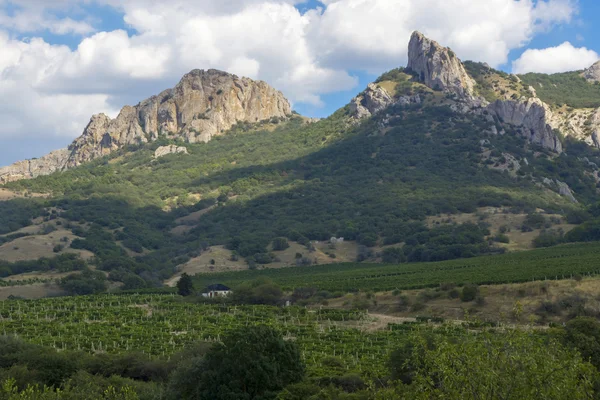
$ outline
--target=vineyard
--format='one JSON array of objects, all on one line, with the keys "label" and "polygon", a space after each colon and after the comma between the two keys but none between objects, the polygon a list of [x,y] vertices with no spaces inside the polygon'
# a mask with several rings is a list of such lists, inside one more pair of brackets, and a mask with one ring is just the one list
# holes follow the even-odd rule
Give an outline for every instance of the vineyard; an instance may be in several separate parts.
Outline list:
[{"label": "vineyard", "polygon": [[566,245],[523,252],[431,263],[420,263],[391,265],[352,263],[324,265],[278,269],[270,269],[213,274],[195,275],[197,288],[216,282],[234,286],[243,282],[261,277],[268,277],[288,291],[300,287],[313,287],[334,292],[365,291],[382,291],[398,289],[410,289],[434,287],[442,283],[452,282],[458,284],[468,283],[487,284],[516,283],[537,280],[551,280],[569,278],[575,274],[586,275],[600,274],[600,243],[587,243],[583,244]]},{"label": "vineyard", "polygon": [[[195,341],[217,342],[223,334],[235,328],[259,324],[274,326],[282,332],[288,340],[295,340],[299,345],[310,375],[319,376],[332,372],[347,372],[358,373],[366,377],[373,377],[385,374],[385,362],[390,351],[403,342],[412,325],[400,325],[388,330],[369,333],[356,329],[370,320],[365,313],[336,310],[311,310],[295,307],[280,308],[264,306],[225,306],[192,304],[179,301],[175,295],[103,295],[97,296],[47,299],[32,301],[10,301],[0,302],[0,335],[16,335],[31,342],[66,350],[118,353],[129,351],[140,351],[156,357],[167,357]],[[325,361],[333,356],[341,362],[333,366]]]}]

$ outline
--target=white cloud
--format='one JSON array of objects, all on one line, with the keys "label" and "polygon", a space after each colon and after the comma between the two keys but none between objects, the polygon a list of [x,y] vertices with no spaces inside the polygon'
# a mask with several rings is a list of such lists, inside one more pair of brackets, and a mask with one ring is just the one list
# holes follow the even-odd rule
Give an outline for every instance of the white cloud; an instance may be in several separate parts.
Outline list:
[{"label": "white cloud", "polygon": [[551,24],[569,22],[578,9],[573,2],[562,0],[536,1],[490,0],[326,0],[327,8],[323,14],[313,13],[310,29],[311,42],[326,65],[339,67],[343,66],[364,69],[380,69],[405,64],[407,55],[406,43],[411,32],[418,30],[448,46],[452,47],[461,58],[487,62],[496,67],[507,62],[508,53],[512,49],[521,47],[529,41],[537,31],[547,29]]},{"label": "white cloud", "polygon": [[[9,29],[23,33],[29,33],[47,31],[57,35],[63,35],[70,34],[83,35],[91,33],[94,29],[89,22],[82,20],[76,20],[69,17],[57,17],[53,11],[58,10],[72,10],[77,3],[70,0],[54,0],[50,1],[30,0],[0,0],[0,28]],[[12,13],[5,12],[2,7],[9,7],[14,8]]]},{"label": "white cloud", "polygon": [[570,42],[565,42],[558,46],[542,49],[529,49],[524,52],[519,59],[515,60],[512,65],[512,69],[514,73],[525,73],[529,72],[552,73],[580,70],[587,68],[600,59],[600,56],[594,51],[584,47],[578,48],[574,47]]},{"label": "white cloud", "polygon": [[[11,104],[0,103],[0,115],[6,123],[0,134],[35,135],[62,134],[73,137],[80,133],[91,114],[97,112],[114,113],[126,103],[134,103],[175,84],[183,74],[194,68],[216,68],[266,81],[282,91],[291,101],[322,105],[321,95],[354,88],[358,81],[349,71],[363,70],[377,73],[406,63],[407,45],[412,30],[419,30],[445,45],[451,46],[461,58],[485,61],[494,66],[505,63],[510,50],[523,46],[538,32],[560,23],[568,22],[577,11],[576,4],[567,0],[324,0],[325,8],[302,14],[293,6],[305,2],[301,0],[70,0],[12,0],[20,6],[16,14],[1,13],[8,0],[0,0],[0,27],[12,33],[0,35],[0,97],[15,99]],[[108,32],[93,32],[94,16],[84,14],[89,4],[115,7],[123,13],[123,26],[132,29],[135,35],[119,30]],[[52,45],[39,38],[28,41],[15,40],[15,33],[50,31],[56,34],[83,34],[76,49]]]},{"label": "white cloud", "polygon": [[81,132],[92,113],[103,110],[113,113],[117,111],[108,104],[108,94],[73,95],[60,93],[46,93],[37,87],[48,79],[52,79],[56,70],[72,53],[66,46],[52,46],[40,39],[35,39],[27,43],[10,39],[7,34],[0,32],[0,95],[4,100],[0,104],[0,137],[20,136],[25,135],[33,140],[38,136],[65,136],[72,137]]}]

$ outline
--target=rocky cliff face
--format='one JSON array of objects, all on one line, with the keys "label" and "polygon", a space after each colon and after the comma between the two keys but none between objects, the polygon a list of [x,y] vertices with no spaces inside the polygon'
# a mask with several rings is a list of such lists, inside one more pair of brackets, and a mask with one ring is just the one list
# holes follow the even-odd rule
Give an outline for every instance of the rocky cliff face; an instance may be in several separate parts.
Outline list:
[{"label": "rocky cliff face", "polygon": [[583,77],[589,81],[594,82],[600,82],[600,60],[593,65],[589,68],[584,71],[583,76]]},{"label": "rocky cliff face", "polygon": [[170,154],[189,154],[186,147],[173,145],[170,145],[166,146],[162,146],[156,149],[154,156],[157,158],[163,157]]},{"label": "rocky cliff face", "polygon": [[540,100],[536,98],[524,98],[517,100],[499,100],[491,104],[481,97],[476,96],[476,83],[468,74],[462,63],[452,51],[425,37],[420,32],[414,32],[409,43],[409,56],[408,67],[419,75],[422,82],[434,90],[442,90],[455,95],[456,102],[450,106],[457,111],[465,113],[486,111],[498,117],[501,122],[520,128],[522,135],[532,142],[559,153],[563,150],[560,140],[554,133],[551,119],[552,115],[549,107]]},{"label": "rocky cliff face", "polygon": [[414,32],[411,37],[409,44],[408,55],[408,68],[420,75],[421,81],[431,88],[441,90],[458,94],[461,98],[469,98],[473,97],[473,90],[475,83],[472,78],[468,75],[462,63],[450,49],[443,47],[436,42],[427,38],[419,32]]},{"label": "rocky cliff face", "polygon": [[134,107],[125,106],[114,120],[103,114],[94,115],[81,135],[67,149],[52,153],[38,160],[23,161],[8,167],[0,168],[0,183],[31,178],[78,166],[83,163],[108,154],[127,145],[134,145],[153,141],[161,135],[191,143],[207,142],[214,136],[221,134],[239,122],[257,122],[275,117],[284,118],[291,114],[291,105],[282,93],[274,89],[264,82],[243,78],[216,70],[194,70],[184,76],[178,85],[146,100]]},{"label": "rocky cliff face", "polygon": [[369,117],[386,108],[390,105],[394,103],[393,97],[384,89],[372,83],[370,83],[365,91],[358,95],[357,97],[353,98],[349,105],[351,115],[357,119],[361,119]]},{"label": "rocky cliff face", "polygon": [[555,134],[551,125],[548,123],[551,118],[551,113],[548,106],[543,103],[540,99],[533,98],[519,101],[505,100],[499,100],[491,104],[487,108],[488,111],[497,116],[501,123],[509,124],[514,126],[520,128],[522,135],[531,142],[552,150],[558,153],[562,152],[562,145],[559,139]]},{"label": "rocky cliff face", "polygon": [[62,149],[50,153],[42,158],[20,161],[8,167],[0,168],[0,184],[3,184],[24,179],[32,179],[44,175],[48,175],[63,170],[69,157],[70,152],[66,149]]}]

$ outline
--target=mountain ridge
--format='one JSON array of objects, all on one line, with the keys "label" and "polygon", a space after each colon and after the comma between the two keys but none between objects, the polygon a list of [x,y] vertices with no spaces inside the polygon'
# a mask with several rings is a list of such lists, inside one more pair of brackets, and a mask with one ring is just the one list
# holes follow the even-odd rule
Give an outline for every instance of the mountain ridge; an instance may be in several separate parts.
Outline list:
[{"label": "mountain ridge", "polygon": [[94,114],[81,135],[66,149],[57,150],[39,159],[22,161],[0,169],[0,183],[6,183],[23,179],[28,179],[70,169],[129,145],[139,145],[154,141],[161,136],[189,143],[206,142],[226,131],[239,122],[257,122],[274,118],[288,118],[291,113],[290,103],[281,93],[262,81],[256,81],[213,69],[205,71],[196,69],[186,74],[174,88],[166,90],[141,102],[135,106],[124,106],[116,118],[112,119],[104,114]]}]

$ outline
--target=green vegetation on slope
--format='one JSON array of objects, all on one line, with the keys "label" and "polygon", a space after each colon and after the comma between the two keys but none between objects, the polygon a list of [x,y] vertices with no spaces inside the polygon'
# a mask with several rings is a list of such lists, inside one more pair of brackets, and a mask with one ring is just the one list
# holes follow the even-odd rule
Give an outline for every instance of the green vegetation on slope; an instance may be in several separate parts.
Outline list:
[{"label": "green vegetation on slope", "polygon": [[[164,138],[134,152],[123,151],[63,173],[10,184],[9,187],[37,192],[52,192],[56,196],[43,204],[57,208],[57,215],[69,222],[65,225],[81,238],[73,241],[70,247],[92,251],[96,257],[91,261],[101,270],[112,272],[123,279],[134,273],[142,277],[148,286],[156,286],[175,272],[175,266],[185,263],[211,245],[224,245],[244,257],[251,257],[259,264],[268,263],[267,245],[275,238],[280,237],[305,243],[309,240],[326,240],[333,236],[354,240],[367,247],[411,241],[407,247],[415,252],[405,254],[408,261],[429,261],[473,256],[498,251],[487,243],[485,227],[477,227],[470,236],[460,227],[430,230],[421,222],[428,216],[444,213],[474,212],[477,207],[511,207],[515,210],[532,210],[538,207],[561,214],[577,206],[536,184],[545,176],[559,179],[574,188],[580,201],[587,202],[595,196],[596,186],[594,179],[584,171],[590,166],[577,158],[584,154],[592,161],[600,163],[597,155],[575,150],[556,158],[547,151],[528,144],[507,126],[505,135],[485,135],[493,123],[482,116],[457,114],[448,107],[414,106],[391,106],[386,112],[360,124],[351,124],[344,108],[326,120],[308,124],[298,116],[287,122],[256,127],[240,124],[229,133],[206,144],[186,145],[190,155],[171,155],[154,160],[153,149],[168,142]],[[3,207],[19,208],[17,215],[35,217],[48,213],[38,205],[31,210],[22,207],[26,202],[4,202]],[[177,235],[171,233],[177,219],[197,211],[205,213]],[[520,171],[504,171],[498,168],[506,152],[522,162]],[[410,76],[401,71],[392,71],[385,79],[403,79]],[[11,230],[28,223],[21,216]],[[422,95],[435,97],[437,92]]]},{"label": "green vegetation on slope", "polygon": [[600,274],[597,262],[600,252],[600,243],[588,244],[564,245],[551,248],[524,252],[432,263],[423,263],[392,265],[362,264],[338,264],[255,271],[245,271],[195,276],[196,287],[202,287],[215,282],[223,283],[233,287],[246,281],[262,277],[267,277],[287,290],[292,290],[299,287],[311,287],[332,292],[343,292],[363,290],[382,291],[434,287],[450,282],[461,284],[471,283],[478,284],[491,284],[525,282],[534,280],[561,279],[575,275]]},{"label": "green vegetation on slope", "polygon": [[136,400],[199,400],[203,399],[294,400],[326,399],[367,400],[430,398],[436,393],[443,399],[458,400],[470,395],[485,395],[490,389],[508,399],[568,398],[592,398],[597,380],[600,328],[597,321],[583,318],[570,321],[566,328],[543,331],[512,329],[490,330],[477,328],[476,323],[442,325],[434,328],[418,323],[394,324],[383,330],[369,330],[373,319],[362,312],[335,310],[309,310],[297,307],[203,305],[183,302],[176,296],[95,296],[33,301],[9,301],[0,303],[0,328],[8,335],[0,337],[0,397],[9,400],[73,400],[77,399]]},{"label": "green vegetation on slope", "polygon": [[587,82],[580,74],[580,72],[567,72],[548,75],[536,73],[530,73],[519,76],[525,86],[531,86],[536,90],[538,98],[547,103],[556,106],[566,105],[575,108],[596,108],[600,107],[600,84]]}]

